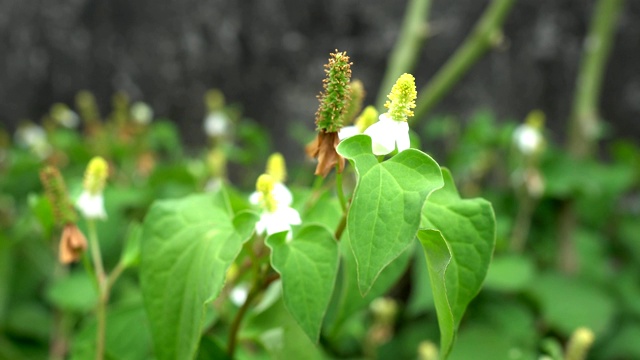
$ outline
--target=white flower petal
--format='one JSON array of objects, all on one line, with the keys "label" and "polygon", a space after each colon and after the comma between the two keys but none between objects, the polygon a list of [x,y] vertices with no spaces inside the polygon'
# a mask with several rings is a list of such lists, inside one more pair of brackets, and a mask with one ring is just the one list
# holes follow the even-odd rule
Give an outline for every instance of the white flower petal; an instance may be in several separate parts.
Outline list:
[{"label": "white flower petal", "polygon": [[385,155],[391,152],[395,149],[395,137],[392,135],[395,134],[394,121],[381,115],[378,122],[370,126],[365,130],[364,134],[370,136],[372,140],[372,150],[375,155]]},{"label": "white flower petal", "polygon": [[514,132],[513,137],[517,147],[523,154],[528,155],[533,153],[538,150],[541,145],[542,147],[542,136],[538,130],[526,124],[521,124],[523,125],[518,126]]},{"label": "white flower petal", "polygon": [[211,137],[221,136],[226,134],[228,129],[228,119],[223,113],[219,112],[212,112],[207,116],[205,120],[204,127],[206,134]]},{"label": "white flower petal", "polygon": [[402,121],[400,122],[396,122],[396,131],[395,136],[398,152],[401,152],[411,147],[410,146],[409,127],[407,122]]},{"label": "white flower petal", "polygon": [[262,195],[261,193],[256,191],[251,194],[249,198],[249,202],[254,205],[258,205],[262,197]]},{"label": "white flower petal", "polygon": [[90,219],[106,219],[107,215],[104,206],[104,200],[102,194],[98,194],[94,195],[86,191],[84,191],[77,200],[76,205],[82,213],[85,218]]},{"label": "white flower petal", "polygon": [[289,189],[285,185],[281,183],[275,183],[272,192],[274,198],[278,204],[278,206],[290,206],[293,201],[293,196]]},{"label": "white flower petal", "polygon": [[350,137],[357,135],[361,133],[357,126],[348,126],[340,129],[338,133],[339,140],[343,140]]}]

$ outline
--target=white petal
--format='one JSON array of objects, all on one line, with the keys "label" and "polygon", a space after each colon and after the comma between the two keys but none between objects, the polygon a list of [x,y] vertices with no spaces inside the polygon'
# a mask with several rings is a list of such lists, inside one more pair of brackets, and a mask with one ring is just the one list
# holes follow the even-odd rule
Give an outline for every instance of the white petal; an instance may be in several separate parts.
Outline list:
[{"label": "white petal", "polygon": [[230,293],[230,297],[229,297],[232,303],[237,306],[242,306],[245,302],[247,298],[248,294],[248,285],[243,283],[238,285],[234,287]]},{"label": "white petal", "polygon": [[293,196],[289,189],[285,185],[281,183],[274,183],[274,189],[272,190],[272,194],[274,198],[278,204],[278,206],[290,206],[293,201]]},{"label": "white petal", "polygon": [[261,193],[256,191],[251,194],[249,198],[249,202],[254,205],[258,205],[262,197],[262,195]]},{"label": "white petal", "polygon": [[219,112],[212,112],[206,117],[204,125],[204,129],[208,136],[213,137],[224,135],[227,133],[228,124],[228,120],[224,114]]},{"label": "white petal", "polygon": [[290,207],[284,207],[286,208],[279,209],[278,214],[284,218],[286,218],[288,223],[291,225],[297,225],[301,224],[301,219],[299,214],[298,211]]},{"label": "white petal", "polygon": [[90,219],[106,219],[107,215],[104,206],[104,202],[102,194],[93,195],[85,191],[81,195],[77,201],[76,204],[79,209],[82,213],[85,218]]},{"label": "white petal", "polygon": [[537,150],[541,146],[542,140],[541,135],[538,130],[526,124],[518,126],[514,132],[513,136],[516,144],[518,148],[522,153],[527,155],[531,154]]},{"label": "white petal", "polygon": [[396,122],[396,129],[395,138],[397,146],[398,152],[401,152],[411,147],[410,146],[409,127],[407,122],[402,121],[400,122]]},{"label": "white petal", "polygon": [[385,155],[391,152],[395,149],[395,138],[393,135],[395,132],[393,121],[381,115],[378,122],[370,126],[365,130],[364,134],[370,136],[372,140],[372,150],[375,155]]},{"label": "white petal", "polygon": [[342,140],[360,134],[360,132],[357,126],[347,126],[339,130],[338,135],[339,139]]}]

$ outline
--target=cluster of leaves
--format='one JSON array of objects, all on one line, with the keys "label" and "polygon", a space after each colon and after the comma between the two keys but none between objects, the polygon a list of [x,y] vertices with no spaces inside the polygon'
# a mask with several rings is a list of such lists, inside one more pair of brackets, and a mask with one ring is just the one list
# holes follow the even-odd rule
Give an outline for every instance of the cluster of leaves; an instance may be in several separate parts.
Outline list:
[{"label": "cluster of leaves", "polygon": [[[457,359],[473,358],[480,351],[488,358],[509,358],[536,359],[541,353],[562,360],[562,345],[578,327],[585,327],[593,331],[596,340],[589,354],[595,359],[626,359],[640,357],[640,347],[633,339],[640,335],[639,309],[636,305],[640,299],[638,242],[640,231],[640,202],[638,195],[640,188],[640,149],[636,143],[622,139],[608,140],[595,160],[577,160],[555,145],[552,132],[547,132],[548,144],[537,163],[544,189],[539,196],[527,203],[520,192],[518,179],[523,162],[513,144],[514,121],[497,121],[490,112],[479,112],[465,122],[451,117],[440,117],[429,120],[420,132],[441,159],[452,168],[463,195],[472,196],[481,192],[495,207],[498,227],[496,250],[482,291],[469,308],[451,357]],[[513,249],[513,236],[521,222],[518,218],[523,206],[530,206],[529,219],[530,227],[526,234],[526,245],[521,249]],[[574,217],[575,227],[568,231],[562,228],[568,205]],[[429,308],[410,302],[409,310],[428,313]],[[563,247],[563,238],[571,238],[573,247],[569,253]]]},{"label": "cluster of leaves", "polygon": [[[102,118],[89,93],[81,92],[76,108],[82,120],[82,130],[68,128],[51,118],[61,107],[57,103],[42,121],[50,151],[44,159],[16,136],[15,141],[4,129],[0,130],[0,211],[0,359],[27,359],[56,358],[66,353],[73,359],[94,358],[96,325],[94,311],[98,300],[94,281],[81,264],[69,267],[58,265],[56,253],[61,229],[56,226],[54,210],[45,195],[38,174],[45,165],[52,165],[60,169],[66,181],[70,197],[74,202],[81,192],[85,167],[93,156],[99,155],[109,160],[112,172],[104,193],[108,220],[96,223],[105,265],[110,270],[121,264],[125,270],[113,289],[109,305],[107,335],[107,359],[148,359],[153,354],[151,337],[138,280],[140,225],[150,206],[156,199],[178,198],[204,189],[212,176],[204,149],[184,149],[177,127],[168,119],[156,119],[149,123],[140,123],[134,119],[126,96],[119,94],[114,97],[114,106],[109,115]],[[267,133],[250,119],[242,119],[239,106],[228,106],[223,110],[236,125],[234,140],[223,151],[230,153],[228,162],[245,165],[249,170],[263,163],[269,146]],[[77,224],[87,234],[86,223],[81,220]]]}]

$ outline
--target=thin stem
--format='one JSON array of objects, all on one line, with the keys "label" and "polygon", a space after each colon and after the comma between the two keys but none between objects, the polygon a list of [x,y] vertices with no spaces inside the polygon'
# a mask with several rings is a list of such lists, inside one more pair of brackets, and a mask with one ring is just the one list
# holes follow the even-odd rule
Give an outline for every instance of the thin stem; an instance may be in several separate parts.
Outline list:
[{"label": "thin stem", "polygon": [[512,250],[518,253],[521,253],[526,245],[528,235],[530,230],[530,226],[534,208],[535,200],[528,194],[524,184],[521,190],[520,188],[518,199],[518,211],[510,242]]},{"label": "thin stem", "polygon": [[398,39],[389,58],[387,69],[379,90],[376,103],[378,109],[382,109],[386,100],[387,95],[397,78],[403,73],[412,71],[418,59],[422,45],[428,34],[428,25],[427,21],[431,2],[430,0],[410,0],[406,8],[403,22]]},{"label": "thin stem", "polygon": [[447,62],[438,72],[430,82],[418,92],[420,94],[417,100],[414,119],[419,119],[425,116],[449,91],[466,73],[474,63],[478,61],[485,52],[495,45],[502,35],[500,29],[503,22],[516,0],[493,0],[480,18],[472,32]]},{"label": "thin stem", "polygon": [[338,165],[336,165],[336,187],[337,193],[343,213],[345,213],[347,209],[347,202],[344,194],[342,180],[342,173],[338,171]]},{"label": "thin stem", "polygon": [[599,0],[594,9],[590,30],[584,42],[583,52],[580,69],[577,80],[572,115],[570,119],[568,150],[576,157],[587,157],[592,153],[599,134],[598,113],[598,107],[604,73],[606,69],[606,65],[613,43],[618,16],[623,7],[624,0]]},{"label": "thin stem", "polygon": [[249,309],[252,303],[256,297],[274,281],[280,277],[276,274],[271,275],[273,276],[267,276],[265,272],[257,278],[249,292],[245,301],[236,314],[231,325],[229,338],[228,341],[227,351],[230,358],[234,357],[235,350],[237,345],[238,335],[241,323],[246,313]]},{"label": "thin stem", "polygon": [[339,224],[335,231],[334,236],[337,241],[340,241],[340,239],[346,227],[347,217],[348,212],[345,211],[342,216]]},{"label": "thin stem", "polygon": [[102,260],[96,228],[95,220],[89,219],[87,222],[88,225],[90,248],[95,270],[96,270],[96,277],[98,284],[98,291],[99,299],[96,311],[97,324],[96,345],[96,360],[100,360],[104,359],[105,345],[106,321],[106,304],[108,300],[107,278],[106,277]]},{"label": "thin stem", "polygon": [[113,286],[117,280],[124,271],[126,269],[124,265],[120,262],[119,262],[115,268],[110,273],[107,278],[107,286],[108,292],[109,294],[110,290]]},{"label": "thin stem", "polygon": [[[624,0],[599,0],[594,8],[590,30],[585,40],[580,70],[577,81],[572,114],[570,119],[567,149],[570,154],[579,159],[585,159],[591,156],[595,148],[599,133],[598,106],[605,68],[613,43],[615,27],[619,13],[623,7]],[[559,268],[568,273],[577,271],[577,256],[573,237],[577,223],[577,218],[572,200],[567,200],[562,204],[559,216],[558,231],[560,248],[557,261]]]}]

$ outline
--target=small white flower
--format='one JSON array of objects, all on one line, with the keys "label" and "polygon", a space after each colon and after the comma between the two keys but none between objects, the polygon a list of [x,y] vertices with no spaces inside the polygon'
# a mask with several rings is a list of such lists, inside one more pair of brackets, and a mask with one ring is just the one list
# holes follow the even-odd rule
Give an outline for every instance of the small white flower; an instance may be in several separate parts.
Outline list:
[{"label": "small white flower", "polygon": [[77,128],[80,122],[80,119],[77,113],[76,113],[72,110],[67,108],[64,112],[59,115],[61,116],[57,118],[58,122],[63,126],[70,129],[74,129]]},{"label": "small white flower", "polygon": [[407,121],[396,121],[390,118],[387,113],[379,115],[379,121],[367,128],[364,132],[364,134],[370,136],[372,140],[372,150],[375,155],[386,155],[393,151],[397,145],[398,152],[404,151],[410,147],[409,132],[408,134],[409,128]]},{"label": "small white flower", "polygon": [[104,201],[102,193],[92,194],[85,190],[81,194],[76,203],[76,205],[86,219],[106,219],[107,215],[104,206]]},{"label": "small white flower", "polygon": [[151,107],[147,104],[143,102],[139,101],[134,103],[131,107],[130,111],[133,121],[141,125],[146,125],[150,123],[153,119],[153,111]]},{"label": "small white flower", "polygon": [[543,139],[542,135],[538,129],[526,123],[518,126],[513,134],[513,138],[516,145],[522,154],[526,155],[530,155],[535,153],[541,149],[543,145]]},{"label": "small white flower", "polygon": [[[276,182],[273,189],[271,193],[275,200],[279,206],[291,206],[293,199],[292,193],[290,191],[283,183]],[[261,200],[262,200],[263,194],[257,191],[250,195],[249,200],[251,204],[255,205],[259,205]]]},{"label": "small white flower", "polygon": [[247,298],[248,294],[248,287],[246,283],[241,283],[243,284],[239,284],[232,289],[229,297],[232,303],[238,307],[242,306],[245,302]]},{"label": "small white flower", "polygon": [[[256,231],[260,234],[265,234],[270,235],[276,233],[286,231],[291,231],[291,225],[297,225],[301,224],[301,219],[299,213],[294,209],[288,206],[278,206],[275,211],[271,212],[265,209],[261,215],[259,220],[256,224]],[[287,236],[288,241],[290,239],[291,235],[290,232]]]},{"label": "small white flower", "polygon": [[219,111],[215,111],[208,114],[208,115],[205,119],[204,125],[204,129],[206,133],[209,137],[214,137],[223,136],[227,134],[229,126],[229,120],[225,114]]},{"label": "small white flower", "polygon": [[27,147],[37,155],[41,159],[47,158],[53,150],[52,146],[49,144],[45,130],[41,127],[33,124],[29,124],[18,129],[16,133],[16,141],[23,146]]}]

